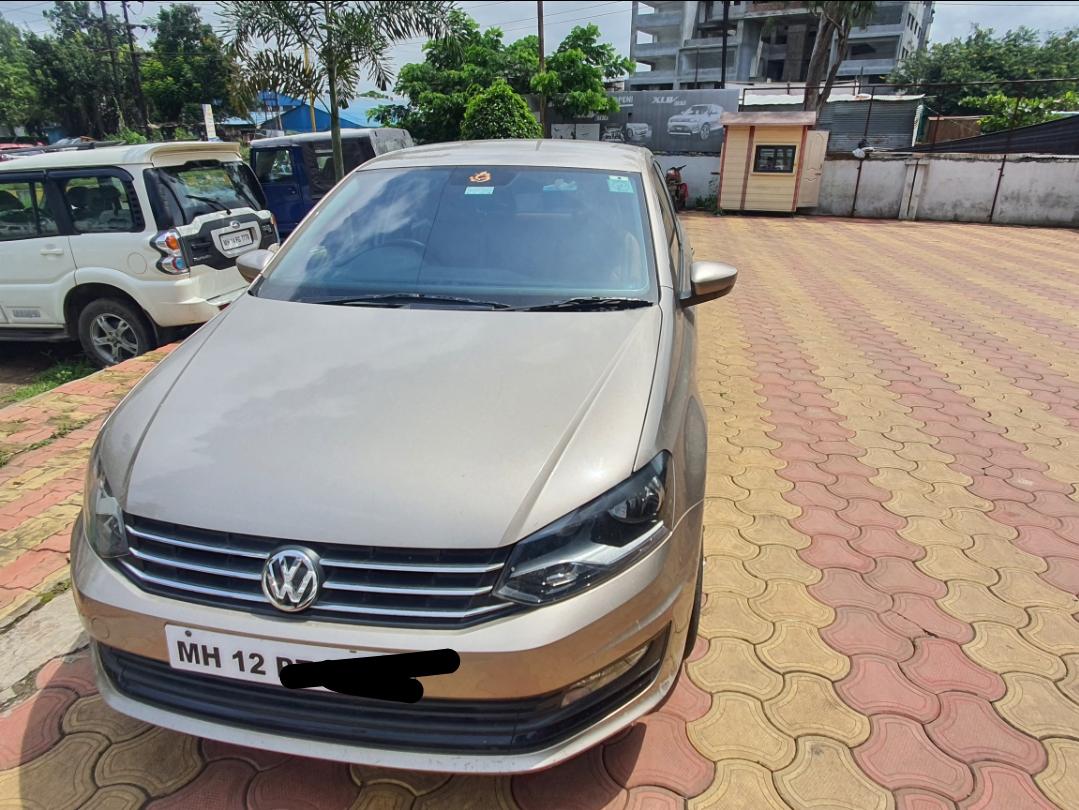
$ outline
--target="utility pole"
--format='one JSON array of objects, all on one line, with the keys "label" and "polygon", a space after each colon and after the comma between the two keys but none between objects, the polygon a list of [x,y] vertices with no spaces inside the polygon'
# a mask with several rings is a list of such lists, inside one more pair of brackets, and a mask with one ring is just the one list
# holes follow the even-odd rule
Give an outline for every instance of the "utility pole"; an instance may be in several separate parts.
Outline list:
[{"label": "utility pole", "polygon": [[111,65],[111,76],[112,80],[111,89],[113,103],[116,108],[118,119],[117,125],[118,129],[124,129],[124,120],[123,111],[119,101],[119,85],[117,61],[109,24],[105,0],[99,0],[102,27],[106,41]]},{"label": "utility pole", "polygon": [[726,83],[728,42],[729,8],[730,4],[729,0],[723,0],[722,39],[722,50],[721,75],[720,88],[725,89]]},{"label": "utility pole", "polygon": [[135,97],[137,109],[141,118],[142,128],[147,139],[151,140],[151,132],[145,98],[142,91],[138,60],[133,34],[133,25],[129,22],[128,0],[121,0],[124,20],[132,66]]},{"label": "utility pole", "polygon": [[[312,91],[309,98],[311,132],[317,132],[315,106],[315,95]],[[309,48],[306,42],[303,49],[304,56],[304,65],[305,71],[309,66]]]},{"label": "utility pole", "polygon": [[[545,71],[544,25],[543,4],[543,0],[537,0],[538,45],[538,51],[539,70],[541,74]],[[540,94],[540,119],[542,136],[546,138],[548,134],[547,109],[547,99],[545,94]]]}]

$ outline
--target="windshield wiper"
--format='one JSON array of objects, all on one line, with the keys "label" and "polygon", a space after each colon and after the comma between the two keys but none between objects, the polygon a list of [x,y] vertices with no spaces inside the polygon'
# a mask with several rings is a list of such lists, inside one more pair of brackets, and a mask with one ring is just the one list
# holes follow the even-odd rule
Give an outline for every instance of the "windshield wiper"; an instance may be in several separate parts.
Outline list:
[{"label": "windshield wiper", "polygon": [[215,207],[215,209],[230,214],[232,210],[216,200],[208,197],[188,193],[186,196],[191,199],[207,203]]},{"label": "windshield wiper", "polygon": [[388,293],[320,300],[315,303],[348,306],[363,306],[402,307],[414,303],[452,304],[481,308],[494,309],[514,309],[514,307],[501,302],[482,300],[456,296],[420,293]]},{"label": "windshield wiper", "polygon": [[593,297],[577,297],[551,303],[521,308],[525,311],[591,311],[628,309],[651,306],[652,302],[636,298],[591,296]]}]

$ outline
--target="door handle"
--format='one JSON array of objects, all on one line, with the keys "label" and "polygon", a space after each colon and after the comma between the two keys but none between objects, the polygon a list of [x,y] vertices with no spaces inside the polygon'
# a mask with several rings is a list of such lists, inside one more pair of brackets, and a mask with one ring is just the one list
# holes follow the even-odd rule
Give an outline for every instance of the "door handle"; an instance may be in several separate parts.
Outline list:
[{"label": "door handle", "polygon": [[61,248],[42,248],[39,254],[48,256],[49,255],[57,256],[64,255],[65,250]]}]

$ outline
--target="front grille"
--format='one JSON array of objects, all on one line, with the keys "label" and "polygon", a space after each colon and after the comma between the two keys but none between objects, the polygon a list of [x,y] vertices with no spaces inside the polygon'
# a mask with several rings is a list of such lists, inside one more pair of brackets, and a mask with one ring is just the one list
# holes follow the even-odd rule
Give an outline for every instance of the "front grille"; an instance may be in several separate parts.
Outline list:
[{"label": "front grille", "polygon": [[311,607],[298,613],[285,613],[274,608],[261,589],[262,568],[270,553],[295,541],[204,530],[129,516],[125,517],[130,553],[116,560],[121,570],[144,591],[187,601],[300,620],[315,618],[322,620],[421,627],[467,626],[524,609],[518,604],[494,596],[492,592],[512,548],[489,550],[445,550],[407,549],[304,542],[299,544],[319,555],[324,576],[321,594]]},{"label": "front grille", "polygon": [[173,669],[167,663],[138,656],[95,643],[95,649],[103,671],[116,690],[140,702],[197,718],[248,729],[322,741],[413,751],[481,754],[520,753],[552,746],[593,725],[646,690],[656,678],[666,646],[667,630],[652,640],[647,651],[631,669],[597,691],[563,707],[563,691],[518,700],[455,700],[424,698],[413,705],[361,698],[320,690],[296,690]]}]

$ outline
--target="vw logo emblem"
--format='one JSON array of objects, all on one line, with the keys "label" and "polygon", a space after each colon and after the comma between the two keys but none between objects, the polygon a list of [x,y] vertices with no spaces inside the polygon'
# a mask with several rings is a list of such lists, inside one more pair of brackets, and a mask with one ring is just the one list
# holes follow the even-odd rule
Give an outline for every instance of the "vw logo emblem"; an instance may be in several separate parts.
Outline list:
[{"label": "vw logo emblem", "polygon": [[286,612],[296,612],[304,610],[314,602],[320,593],[322,575],[317,556],[309,550],[299,547],[286,547],[278,550],[271,555],[264,565],[261,579],[263,592],[274,607]]}]

